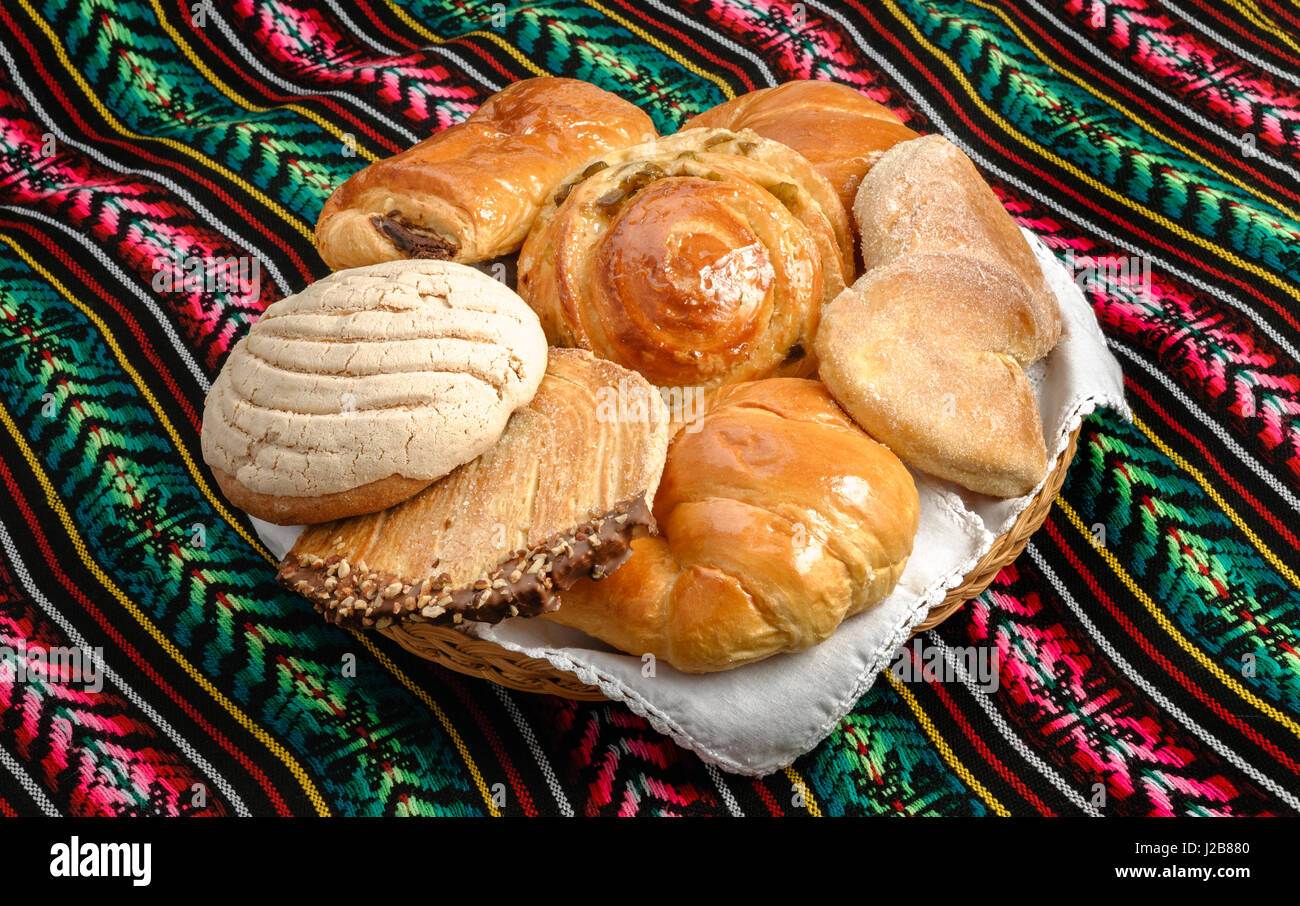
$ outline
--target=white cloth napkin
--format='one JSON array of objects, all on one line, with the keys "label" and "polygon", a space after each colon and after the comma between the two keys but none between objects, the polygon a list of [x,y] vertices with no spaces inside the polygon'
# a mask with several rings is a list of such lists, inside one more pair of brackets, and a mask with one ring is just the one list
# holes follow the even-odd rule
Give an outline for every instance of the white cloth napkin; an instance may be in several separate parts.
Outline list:
[{"label": "white cloth napkin", "polygon": [[[618,652],[580,632],[539,620],[512,619],[496,625],[464,624],[466,632],[551,663],[647,718],[655,728],[724,770],[747,775],[764,775],[787,765],[825,738],[894,658],[912,630],[990,548],[996,536],[1008,529],[1033,496],[1004,500],[981,496],[915,472],[920,499],[920,523],[913,554],[896,590],[874,609],[846,621],[831,639],[805,652],[783,655],[716,675],[685,675],[660,661],[650,677],[640,658]],[[1110,354],[1091,309],[1069,273],[1035,235],[1025,232],[1060,302],[1064,327],[1059,345],[1031,370],[1051,462],[1064,448],[1071,433],[1086,415],[1101,406],[1113,407],[1129,418],[1119,365]],[[253,520],[262,539],[277,557],[283,557],[301,531],[300,527],[279,527]]]}]

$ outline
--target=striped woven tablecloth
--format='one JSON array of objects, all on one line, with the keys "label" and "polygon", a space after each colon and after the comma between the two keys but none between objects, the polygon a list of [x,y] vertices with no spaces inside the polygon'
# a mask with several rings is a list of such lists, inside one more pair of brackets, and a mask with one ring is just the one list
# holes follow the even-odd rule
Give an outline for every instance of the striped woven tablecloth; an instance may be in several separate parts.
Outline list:
[{"label": "striped woven tablecloth", "polygon": [[[0,8],[0,649],[0,814],[573,814],[1250,815],[1300,812],[1300,527],[1300,323],[1300,5],[1294,0],[1092,0],[1001,2],[711,0],[674,6],[660,0],[529,3],[263,0],[12,0]],[[1037,232],[1078,274],[1125,372],[1133,423],[1104,412],[1087,420],[1062,495],[1026,552],[960,614],[921,638],[924,653],[970,647],[998,653],[996,682],[880,680],[826,741],[787,770],[758,780],[725,775],[672,744],[624,708],[514,693],[419,662],[379,637],[336,630],[273,581],[273,564],[245,521],[217,493],[198,452],[201,402],[225,355],[265,305],[324,274],[310,237],[321,203],[348,174],[466,116],[493,90],[534,73],[583,77],[645,106],[662,131],[735,94],[794,78],[838,79],[892,108],[918,131],[947,133],[971,155],[1018,221]],[[178,279],[168,261],[259,258],[259,294]],[[97,683],[56,661],[43,651],[102,651]]]}]

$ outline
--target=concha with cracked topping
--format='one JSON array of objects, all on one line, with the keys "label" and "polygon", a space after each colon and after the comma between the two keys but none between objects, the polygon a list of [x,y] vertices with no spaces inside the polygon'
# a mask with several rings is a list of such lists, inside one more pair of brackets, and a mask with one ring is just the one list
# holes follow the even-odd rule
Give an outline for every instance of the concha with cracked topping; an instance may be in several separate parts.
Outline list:
[{"label": "concha with cracked topping", "polygon": [[280,524],[315,523],[381,510],[405,499],[489,449],[500,436],[511,414],[532,400],[547,366],[547,345],[537,317],[511,289],[473,268],[447,262],[422,260],[386,263],[337,272],[272,305],[231,352],[206,401],[202,429],[202,453],[224,493],[236,506],[256,516]]}]

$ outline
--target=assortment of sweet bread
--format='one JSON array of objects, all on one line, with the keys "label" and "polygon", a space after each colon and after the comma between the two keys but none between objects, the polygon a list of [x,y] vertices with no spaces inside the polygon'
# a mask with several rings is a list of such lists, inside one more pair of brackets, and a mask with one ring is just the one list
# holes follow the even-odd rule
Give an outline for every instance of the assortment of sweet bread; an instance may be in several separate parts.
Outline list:
[{"label": "assortment of sweet bread", "polygon": [[[1026,367],[1052,349],[1061,331],[1059,308],[1026,241],[969,160],[941,136],[917,136],[886,109],[845,86],[804,80],[750,93],[697,116],[675,135],[658,137],[648,116],[626,101],[582,81],[544,77],[511,84],[461,123],[360,171],[335,190],[316,224],[317,249],[334,273],[269,308],[231,352],[204,406],[202,452],[224,494],[242,510],[273,523],[307,525],[279,569],[279,581],[307,597],[330,621],[398,633],[439,625],[538,617],[568,625],[638,658],[649,653],[686,672],[715,672],[814,645],[892,592],[913,550],[919,511],[914,471],[1003,498],[1031,493],[1048,473],[1043,432]],[[470,265],[518,254],[514,288]]]}]

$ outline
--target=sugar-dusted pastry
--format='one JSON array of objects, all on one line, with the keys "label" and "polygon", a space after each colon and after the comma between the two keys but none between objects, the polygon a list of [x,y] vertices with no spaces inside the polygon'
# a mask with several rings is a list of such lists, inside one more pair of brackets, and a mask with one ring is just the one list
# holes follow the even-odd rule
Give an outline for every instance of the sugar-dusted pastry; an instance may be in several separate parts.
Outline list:
[{"label": "sugar-dusted pastry", "polygon": [[202,453],[228,500],[253,515],[280,524],[314,523],[382,509],[407,498],[494,445],[512,413],[532,399],[546,368],[547,346],[535,314],[505,285],[469,267],[446,262],[415,261],[380,264],[333,274],[271,305],[230,353],[206,400],[202,428]]},{"label": "sugar-dusted pastry", "polygon": [[891,111],[844,84],[815,80],[798,80],[746,93],[702,113],[687,122],[684,128],[705,127],[749,130],[789,146],[807,158],[832,185],[846,210],[850,210],[860,181],[883,153],[899,142],[917,137]]},{"label": "sugar-dusted pastry", "polygon": [[403,152],[365,167],[342,184],[325,204],[316,226],[316,246],[323,260],[334,270],[405,258],[430,258],[472,263],[516,252],[546,196],[558,182],[584,161],[603,152],[637,143],[656,135],[651,119],[634,105],[591,84],[573,79],[544,77],[519,81],[487,99],[466,121],[443,130]]},{"label": "sugar-dusted pastry", "polygon": [[714,672],[812,646],[826,640],[844,619],[876,605],[894,588],[911,553],[918,522],[918,494],[909,472],[889,450],[872,440],[842,412],[819,381],[795,379],[770,379],[724,387],[694,432],[680,431],[671,442],[654,509],[661,535],[635,540],[631,557],[622,568],[601,581],[581,580],[562,593],[560,609],[546,618],[578,629],[637,657],[649,654],[688,673]]},{"label": "sugar-dusted pastry", "polygon": [[797,153],[755,134],[722,130],[693,130],[599,157],[564,182],[544,206],[519,255],[519,292],[538,313],[551,345],[581,347],[637,371],[657,385],[706,389],[772,375],[807,375],[816,370],[811,347],[823,302],[837,293],[852,262],[847,220],[829,185]]},{"label": "sugar-dusted pastry", "polygon": [[861,186],[853,207],[866,271],[913,252],[941,252],[976,258],[996,267],[1008,269],[1029,291],[1036,358],[1046,354],[1059,339],[1061,320],[1059,306],[1025,237],[969,158],[946,138],[933,134],[904,143],[883,155]]},{"label": "sugar-dusted pastry", "polygon": [[1024,367],[1047,354],[1060,337],[1060,308],[1021,232],[966,156],[941,136],[929,136],[898,145],[884,155],[862,182],[854,207],[867,273],[826,308],[816,343],[822,378],[838,401],[872,435],[913,466],[981,493],[1005,497],[1026,495],[1045,478],[1048,464],[1038,406]]},{"label": "sugar-dusted pastry", "polygon": [[651,510],[667,447],[667,410],[658,392],[634,373],[582,351],[552,349],[545,378],[531,402],[514,414],[499,441],[486,453],[402,503],[383,512],[307,528],[280,566],[279,581],[309,598],[331,621],[418,633],[421,623],[457,623],[465,619],[495,622],[507,616],[529,616],[555,608],[557,592],[583,576],[602,576],[618,568],[629,556],[631,540],[652,528]]}]

